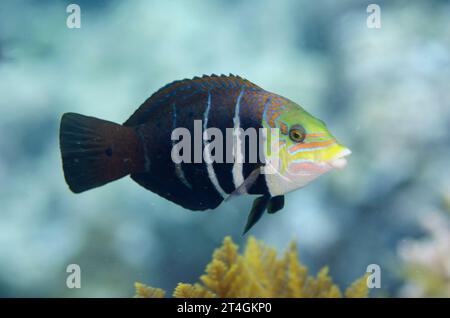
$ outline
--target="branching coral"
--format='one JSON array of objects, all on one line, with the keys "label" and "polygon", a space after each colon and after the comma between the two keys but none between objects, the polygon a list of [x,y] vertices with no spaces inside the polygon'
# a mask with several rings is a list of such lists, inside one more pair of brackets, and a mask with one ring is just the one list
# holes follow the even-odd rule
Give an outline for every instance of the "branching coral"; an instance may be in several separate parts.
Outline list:
[{"label": "branching coral", "polygon": [[[225,237],[222,247],[215,250],[212,261],[206,267],[205,274],[200,277],[200,283],[192,284],[179,283],[172,296],[179,298],[205,298],[209,297],[232,298],[244,297],[248,298],[281,297],[309,298],[314,297],[343,297],[339,287],[334,284],[328,274],[328,268],[321,269],[316,277],[308,276],[308,269],[298,261],[296,244],[292,243],[281,259],[277,258],[277,251],[252,237],[249,238],[244,254],[240,255],[237,246],[230,237]],[[345,297],[367,297],[368,291],[365,275],[352,284],[344,293]],[[164,297],[165,293],[161,289],[149,287],[136,282],[136,297]]]}]

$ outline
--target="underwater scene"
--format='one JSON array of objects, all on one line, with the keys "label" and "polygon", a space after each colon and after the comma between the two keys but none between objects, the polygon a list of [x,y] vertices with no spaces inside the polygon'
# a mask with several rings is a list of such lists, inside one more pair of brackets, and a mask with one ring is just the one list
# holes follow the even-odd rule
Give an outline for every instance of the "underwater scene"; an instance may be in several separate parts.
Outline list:
[{"label": "underwater scene", "polygon": [[7,0],[0,2],[0,298],[30,297],[259,298],[364,297],[375,298],[450,297],[450,2],[443,0],[421,1],[242,0],[106,1]]}]

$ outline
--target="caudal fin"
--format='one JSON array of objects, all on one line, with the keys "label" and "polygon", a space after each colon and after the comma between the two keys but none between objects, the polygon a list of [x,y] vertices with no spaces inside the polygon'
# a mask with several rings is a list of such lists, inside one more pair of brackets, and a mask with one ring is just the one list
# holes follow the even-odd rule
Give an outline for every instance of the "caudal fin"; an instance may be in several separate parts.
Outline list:
[{"label": "caudal fin", "polygon": [[139,170],[140,162],[140,146],[135,132],[133,128],[124,126],[111,122],[74,113],[66,113],[62,116],[60,128],[60,147],[65,178],[66,181],[72,191],[78,193],[100,186]]}]

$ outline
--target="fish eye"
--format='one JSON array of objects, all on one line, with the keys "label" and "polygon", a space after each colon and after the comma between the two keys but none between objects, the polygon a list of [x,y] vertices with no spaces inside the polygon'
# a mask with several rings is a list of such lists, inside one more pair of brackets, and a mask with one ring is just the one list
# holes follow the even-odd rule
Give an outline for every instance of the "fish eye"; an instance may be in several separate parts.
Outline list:
[{"label": "fish eye", "polygon": [[304,128],[300,125],[294,125],[289,131],[289,135],[290,139],[294,142],[299,143],[303,142],[306,136],[306,133]]}]

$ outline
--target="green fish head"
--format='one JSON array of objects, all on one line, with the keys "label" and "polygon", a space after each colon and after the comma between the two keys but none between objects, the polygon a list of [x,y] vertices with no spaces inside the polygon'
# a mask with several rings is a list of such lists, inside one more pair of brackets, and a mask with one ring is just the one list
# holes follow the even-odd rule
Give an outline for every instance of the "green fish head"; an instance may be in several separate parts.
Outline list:
[{"label": "green fish head", "polygon": [[273,128],[267,133],[266,166],[265,171],[269,189],[272,195],[280,195],[304,186],[323,174],[334,169],[343,169],[347,163],[346,156],[352,154],[350,150],[337,141],[324,122],[314,117],[297,104],[290,102],[269,114],[265,114],[263,124],[264,128]]}]

